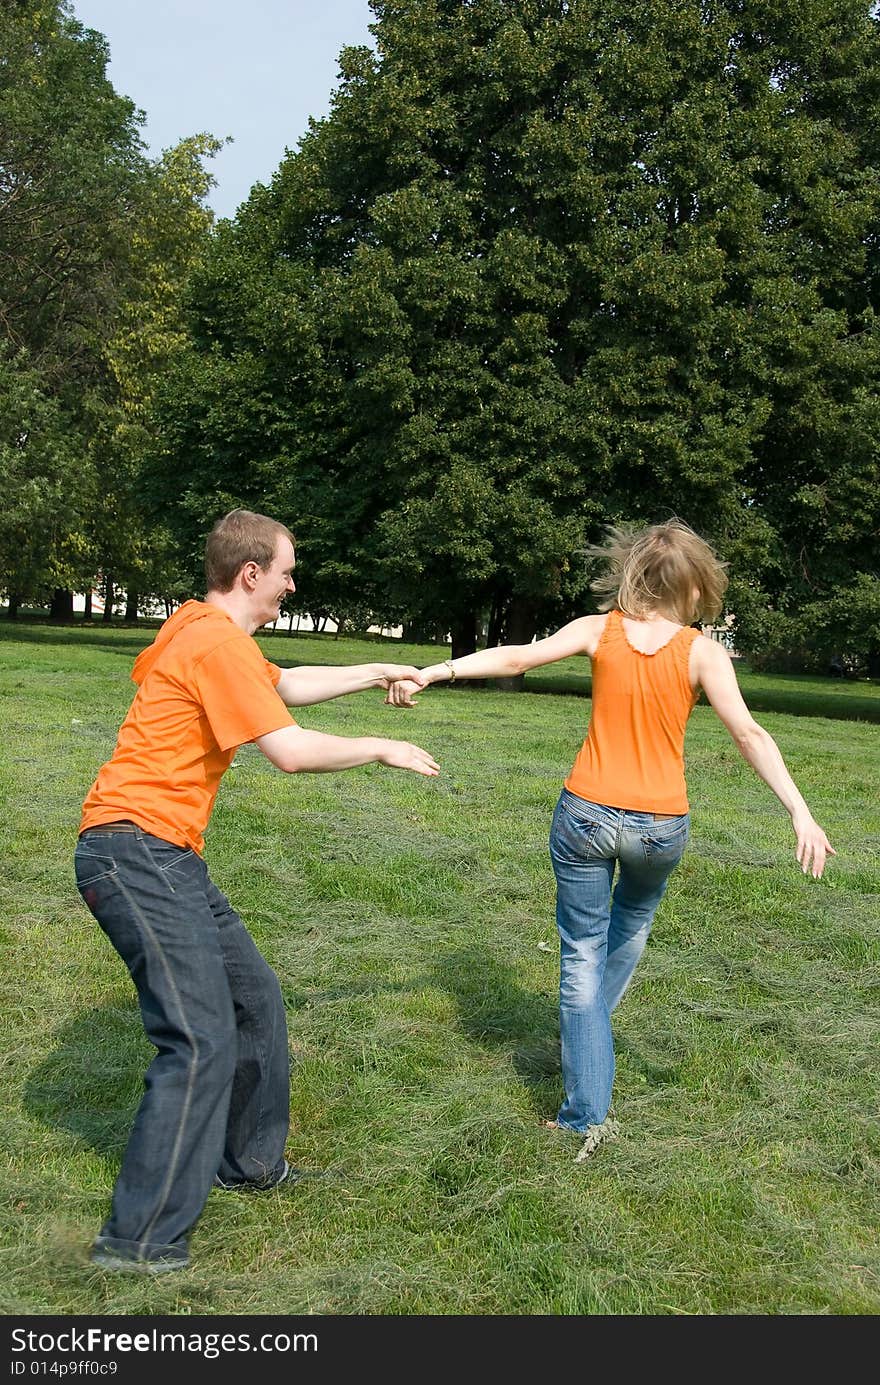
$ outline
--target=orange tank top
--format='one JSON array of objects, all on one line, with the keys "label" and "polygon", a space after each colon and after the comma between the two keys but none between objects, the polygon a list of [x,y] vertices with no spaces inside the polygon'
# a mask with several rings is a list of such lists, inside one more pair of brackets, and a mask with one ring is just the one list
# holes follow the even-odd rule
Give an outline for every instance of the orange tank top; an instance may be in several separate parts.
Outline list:
[{"label": "orange tank top", "polygon": [[588,732],[564,786],[571,792],[590,801],[635,811],[682,814],[689,811],[684,766],[684,738],[687,721],[699,696],[691,687],[688,671],[691,646],[699,631],[685,626],[652,655],[633,649],[626,636],[621,611],[610,611],[592,661],[592,710]]}]

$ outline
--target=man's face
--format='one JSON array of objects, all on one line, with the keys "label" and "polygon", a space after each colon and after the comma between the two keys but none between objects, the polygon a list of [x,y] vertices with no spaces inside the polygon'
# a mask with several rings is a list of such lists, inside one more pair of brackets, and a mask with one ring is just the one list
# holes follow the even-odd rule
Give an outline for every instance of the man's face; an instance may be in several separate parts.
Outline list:
[{"label": "man's face", "polygon": [[273,622],[278,618],[281,605],[286,595],[296,590],[292,575],[295,565],[295,554],[292,542],[284,535],[279,535],[272,563],[267,569],[257,569],[257,576],[253,591],[253,614],[258,627]]}]

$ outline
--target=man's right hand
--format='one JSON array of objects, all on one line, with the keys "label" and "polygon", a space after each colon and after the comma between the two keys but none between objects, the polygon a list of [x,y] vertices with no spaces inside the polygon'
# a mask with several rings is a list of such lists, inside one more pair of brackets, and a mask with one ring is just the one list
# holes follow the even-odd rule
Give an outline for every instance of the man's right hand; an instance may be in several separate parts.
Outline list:
[{"label": "man's right hand", "polygon": [[410,707],[415,706],[414,695],[424,690],[424,684],[410,679],[402,679],[392,683],[384,700],[386,704],[399,707]]},{"label": "man's right hand", "polygon": [[383,749],[378,757],[379,762],[392,767],[411,770],[426,776],[433,777],[440,773],[440,767],[430,754],[419,747],[403,741],[388,740],[383,743]]}]

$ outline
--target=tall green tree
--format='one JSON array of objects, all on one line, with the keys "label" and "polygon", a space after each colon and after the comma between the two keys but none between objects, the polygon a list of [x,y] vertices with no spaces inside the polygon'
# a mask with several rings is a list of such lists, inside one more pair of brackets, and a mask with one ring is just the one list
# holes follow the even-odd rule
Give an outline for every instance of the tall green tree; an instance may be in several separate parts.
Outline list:
[{"label": "tall green tree", "polygon": [[[107,377],[102,349],[112,330],[120,285],[129,269],[130,211],[146,168],[134,105],[116,93],[105,75],[107,52],[102,36],[83,29],[66,4],[19,0],[0,7],[0,331],[4,344],[4,385],[7,401],[25,408],[3,453],[4,501],[12,515],[23,515],[58,498],[59,467],[69,474],[63,503],[54,506],[54,520],[32,533],[44,543],[44,562],[33,567],[19,561],[12,547],[3,550],[0,560],[11,596],[36,594],[34,583],[64,586],[90,581],[95,557],[89,531],[95,496],[93,468],[88,453],[88,403]],[[69,526],[65,534],[59,526],[63,515]]]},{"label": "tall green tree", "polygon": [[[471,647],[487,613],[493,636],[522,640],[587,600],[581,550],[606,520],[654,520],[677,512],[715,541],[740,575],[731,593],[743,645],[760,643],[805,601],[836,597],[858,573],[875,574],[877,453],[870,427],[877,380],[876,291],[878,22],[870,0],[642,0],[374,0],[376,47],[344,50],[334,105],[218,239],[193,294],[195,340],[186,418],[171,408],[169,462],[187,470],[180,514],[204,514],[221,495],[269,494],[300,529],[301,551],[329,571],[333,552],[361,586],[409,617],[445,624],[457,653]],[[216,401],[249,399],[242,417]]]},{"label": "tall green tree", "polygon": [[[113,592],[115,580],[129,588],[130,605],[136,607],[136,593],[169,588],[168,546],[161,531],[149,534],[133,492],[146,436],[153,383],[185,340],[181,314],[182,284],[209,235],[212,217],[203,202],[212,181],[203,164],[220,145],[208,135],[196,136],[156,160],[146,159],[140,129],[144,115],[115,91],[106,74],[108,50],[104,36],[80,25],[66,1],[22,0],[0,6],[0,335],[5,343],[4,378],[9,398],[43,400],[28,411],[16,435],[28,441],[3,452],[7,464],[0,474],[10,514],[32,510],[35,488],[45,501],[56,494],[61,439],[69,475],[64,505],[55,507],[55,521],[32,533],[49,547],[42,563],[27,565],[10,550],[0,554],[8,591],[16,596],[54,594],[60,610],[71,609],[71,587],[88,590],[100,569]],[[21,372],[21,387],[14,390],[10,373]],[[58,525],[63,514],[71,526],[65,536]]]},{"label": "tall green tree", "polygon": [[49,386],[66,399],[82,392],[101,370],[100,345],[116,310],[121,267],[127,263],[131,227],[124,213],[135,197],[146,166],[134,103],[116,93],[105,72],[109,52],[102,36],[79,25],[67,4],[19,0],[0,6],[0,162],[0,311],[4,335],[17,348],[26,352]]},{"label": "tall green tree", "polygon": [[42,376],[5,347],[0,347],[0,484],[4,501],[0,507],[0,589],[10,594],[10,614],[14,616],[18,602],[25,597],[70,586],[88,554],[89,543],[83,522],[83,483],[88,484],[88,474],[83,475],[78,438],[71,434],[68,421],[57,401],[44,390]]},{"label": "tall green tree", "polygon": [[113,332],[103,348],[108,387],[93,397],[90,453],[95,464],[98,498],[94,528],[95,551],[107,588],[112,592],[118,586],[126,589],[126,618],[135,620],[140,599],[181,593],[188,584],[162,516],[143,504],[141,472],[152,447],[154,399],[159,382],[173,372],[189,341],[183,312],[187,279],[203,257],[210,242],[213,215],[205,200],[215,180],[205,163],[221,149],[221,142],[206,133],[183,140],[149,165],[140,185],[137,218],[131,230],[130,272],[120,293]]}]

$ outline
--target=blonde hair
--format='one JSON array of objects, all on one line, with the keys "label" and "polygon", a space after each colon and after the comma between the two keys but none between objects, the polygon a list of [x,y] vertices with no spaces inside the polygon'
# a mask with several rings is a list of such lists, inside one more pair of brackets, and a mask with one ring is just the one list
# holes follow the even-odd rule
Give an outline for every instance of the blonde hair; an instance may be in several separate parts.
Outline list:
[{"label": "blonde hair", "polygon": [[204,562],[207,591],[227,592],[232,589],[236,576],[245,563],[253,561],[264,571],[273,563],[280,535],[295,543],[294,536],[286,526],[270,517],[243,509],[234,509],[215,523],[207,539]]},{"label": "blonde hair", "polygon": [[728,581],[727,564],[718,559],[709,545],[679,518],[673,518],[666,522],[637,530],[610,526],[605,542],[587,549],[588,556],[606,563],[608,569],[591,583],[591,589],[602,597],[598,609],[606,611],[615,607],[637,620],[658,612],[687,626],[699,620],[711,622],[720,614]]}]

